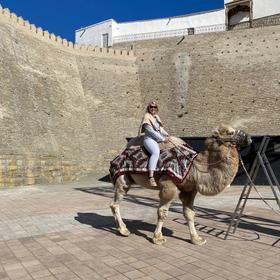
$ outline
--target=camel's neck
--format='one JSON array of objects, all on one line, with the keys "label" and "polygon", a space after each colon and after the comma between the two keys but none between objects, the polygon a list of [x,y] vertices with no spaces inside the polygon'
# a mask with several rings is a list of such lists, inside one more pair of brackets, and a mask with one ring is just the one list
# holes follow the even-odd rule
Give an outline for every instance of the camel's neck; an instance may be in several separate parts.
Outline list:
[{"label": "camel's neck", "polygon": [[203,152],[198,155],[194,162],[193,171],[194,181],[195,181],[198,192],[204,195],[215,195],[223,191],[226,187],[230,185],[234,178],[237,172],[238,168],[238,162],[239,162],[237,149],[234,147],[224,147],[222,150],[216,151],[207,150]]}]

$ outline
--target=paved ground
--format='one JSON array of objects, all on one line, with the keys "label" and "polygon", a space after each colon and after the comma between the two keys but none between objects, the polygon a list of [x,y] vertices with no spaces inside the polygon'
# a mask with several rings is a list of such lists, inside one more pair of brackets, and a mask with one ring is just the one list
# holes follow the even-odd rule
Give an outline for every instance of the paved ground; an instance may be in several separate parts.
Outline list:
[{"label": "paved ground", "polygon": [[[198,230],[207,240],[207,244],[201,247],[190,244],[188,230],[182,215],[179,200],[174,203],[164,230],[167,240],[166,245],[158,246],[151,243],[156,220],[157,192],[138,188],[132,189],[122,205],[122,213],[132,234],[126,238],[116,234],[109,206],[112,196],[111,184],[98,181],[96,176],[87,178],[79,182],[57,185],[34,186],[0,190],[1,201],[0,224],[0,279],[19,279],[23,280],[32,279],[48,280],[55,279],[147,279],[184,279],[193,280],[206,279],[210,280],[231,279],[280,279],[280,228],[279,215],[270,210],[263,202],[254,200],[248,202],[243,220],[235,235],[229,236],[228,240],[223,239],[231,214],[235,207],[242,187],[232,187],[216,197],[198,197],[196,203],[198,216],[196,220]],[[260,188],[263,195],[270,196],[272,192],[268,186]],[[276,204],[271,203],[276,209]]]}]

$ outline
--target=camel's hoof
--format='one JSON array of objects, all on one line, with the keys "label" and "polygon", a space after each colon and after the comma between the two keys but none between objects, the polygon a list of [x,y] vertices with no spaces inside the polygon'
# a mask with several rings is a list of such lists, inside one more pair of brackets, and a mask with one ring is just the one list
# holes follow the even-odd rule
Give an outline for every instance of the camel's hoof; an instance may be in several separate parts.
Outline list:
[{"label": "camel's hoof", "polygon": [[153,238],[153,243],[157,245],[161,245],[165,243],[166,241],[166,239],[164,238],[159,238],[161,239],[157,238]]},{"label": "camel's hoof", "polygon": [[161,245],[165,243],[166,241],[166,239],[162,236],[161,232],[160,234],[155,234],[153,238],[153,243],[157,245]]},{"label": "camel's hoof", "polygon": [[130,231],[125,227],[126,228],[118,228],[119,233],[123,236],[128,237],[130,235]]},{"label": "camel's hoof", "polygon": [[201,246],[205,244],[206,244],[206,240],[203,238],[199,236],[195,236],[197,237],[192,237],[191,240],[192,244]]}]

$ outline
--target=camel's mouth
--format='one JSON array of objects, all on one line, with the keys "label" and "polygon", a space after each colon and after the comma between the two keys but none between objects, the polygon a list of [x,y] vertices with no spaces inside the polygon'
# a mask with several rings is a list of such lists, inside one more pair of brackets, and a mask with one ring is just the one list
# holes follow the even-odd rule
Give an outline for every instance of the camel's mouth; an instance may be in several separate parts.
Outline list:
[{"label": "camel's mouth", "polygon": [[251,136],[245,132],[244,131],[235,129],[230,126],[224,125],[220,125],[219,127],[214,130],[212,138],[216,139],[217,143],[221,144],[225,144],[228,146],[235,146],[238,148],[249,146],[252,143]]},{"label": "camel's mouth", "polygon": [[239,147],[244,147],[249,146],[252,142],[251,136],[243,131],[241,130],[237,130],[234,136],[235,142],[236,140],[236,145]]}]

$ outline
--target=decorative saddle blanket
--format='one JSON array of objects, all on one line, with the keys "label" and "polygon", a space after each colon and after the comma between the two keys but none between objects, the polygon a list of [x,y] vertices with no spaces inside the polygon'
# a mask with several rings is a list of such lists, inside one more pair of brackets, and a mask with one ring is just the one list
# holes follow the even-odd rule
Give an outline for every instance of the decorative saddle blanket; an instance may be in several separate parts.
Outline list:
[{"label": "decorative saddle blanket", "polygon": [[[192,163],[197,154],[194,150],[187,145],[182,146],[180,145],[161,151],[156,170],[155,171],[155,175],[166,174],[171,177],[172,180],[177,183],[181,183],[187,175],[192,165]],[[127,148],[110,163],[110,175],[113,183],[115,183],[116,179],[123,174],[141,174],[148,173],[148,165],[149,153],[143,149],[139,146],[132,146]]]}]

